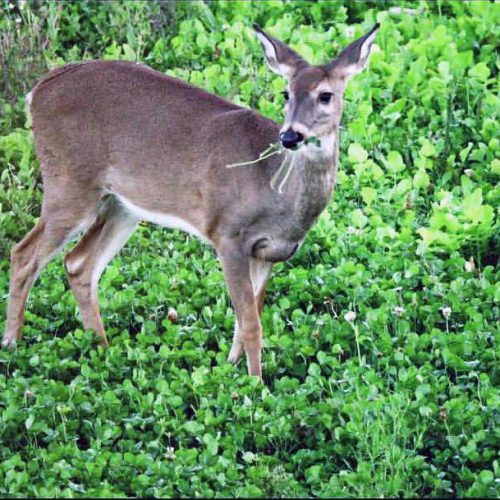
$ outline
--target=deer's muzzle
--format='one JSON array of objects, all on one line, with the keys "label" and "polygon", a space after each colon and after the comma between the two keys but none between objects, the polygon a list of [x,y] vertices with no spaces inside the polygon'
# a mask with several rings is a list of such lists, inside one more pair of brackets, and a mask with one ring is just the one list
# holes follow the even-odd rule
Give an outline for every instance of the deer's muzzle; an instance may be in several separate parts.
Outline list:
[{"label": "deer's muzzle", "polygon": [[289,129],[280,135],[280,140],[282,144],[285,148],[291,149],[295,148],[298,144],[304,140],[304,136],[301,134],[291,129]]}]

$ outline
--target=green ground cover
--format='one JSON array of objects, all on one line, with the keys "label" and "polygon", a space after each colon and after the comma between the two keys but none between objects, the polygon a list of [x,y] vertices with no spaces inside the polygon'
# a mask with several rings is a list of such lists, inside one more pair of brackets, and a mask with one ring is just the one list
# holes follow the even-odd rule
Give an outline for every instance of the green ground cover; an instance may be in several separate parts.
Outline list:
[{"label": "green ground cover", "polygon": [[[382,24],[368,70],[353,79],[346,94],[338,187],[329,206],[292,261],[275,266],[263,315],[265,346],[263,361],[265,386],[247,376],[244,362],[235,367],[226,363],[235,321],[214,251],[183,233],[142,225],[101,278],[101,303],[111,347],[93,348],[93,334],[84,331],[59,257],[42,273],[30,296],[23,342],[13,351],[0,351],[0,496],[91,496],[498,496],[498,404],[498,223],[495,217],[499,199],[498,62],[496,51],[500,8],[492,2],[102,2],[47,2],[12,4],[2,0],[0,17],[0,329],[5,321],[10,249],[32,227],[40,211],[41,179],[24,110],[24,95],[48,68],[73,60],[96,58],[139,60],[281,121],[284,81],[268,71],[250,24],[255,21],[314,63],[323,62],[378,21]],[[166,317],[171,306],[179,315],[175,324]],[[349,323],[344,316],[351,310],[357,317]]]}]

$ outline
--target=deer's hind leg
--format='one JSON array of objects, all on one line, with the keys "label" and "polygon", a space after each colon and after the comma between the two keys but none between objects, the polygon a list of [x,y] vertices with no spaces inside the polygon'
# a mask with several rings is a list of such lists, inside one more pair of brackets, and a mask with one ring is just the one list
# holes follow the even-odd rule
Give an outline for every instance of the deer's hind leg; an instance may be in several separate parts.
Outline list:
[{"label": "deer's hind leg", "polygon": [[127,241],[137,225],[138,219],[125,210],[116,199],[110,196],[103,205],[94,223],[87,231],[75,247],[65,256],[65,264],[71,287],[79,306],[82,319],[85,328],[95,331],[101,338],[102,343],[106,345],[107,340],[100,313],[97,289],[99,279],[106,266],[119,251]]},{"label": "deer's hind leg", "polygon": [[68,210],[68,205],[61,200],[52,199],[48,203],[45,199],[41,216],[35,227],[27,234],[23,240],[14,247],[11,253],[11,272],[6,328],[2,343],[2,347],[11,347],[20,339],[24,320],[24,309],[29,292],[38,275],[67,242],[88,224],[92,216],[92,204],[88,203],[87,207],[74,210]]}]

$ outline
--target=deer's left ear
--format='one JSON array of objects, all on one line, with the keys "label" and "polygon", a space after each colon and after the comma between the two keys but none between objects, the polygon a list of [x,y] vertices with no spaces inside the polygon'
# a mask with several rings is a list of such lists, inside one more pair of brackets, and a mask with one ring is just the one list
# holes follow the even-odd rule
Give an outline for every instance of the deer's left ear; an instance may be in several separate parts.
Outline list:
[{"label": "deer's left ear", "polygon": [[380,25],[378,22],[369,32],[349,45],[328,65],[328,69],[333,70],[347,79],[363,70],[367,65],[372,45]]},{"label": "deer's left ear", "polygon": [[262,45],[268,65],[272,71],[288,79],[292,78],[300,67],[309,65],[309,64],[294,51],[284,43],[266,33],[255,23],[253,27]]}]

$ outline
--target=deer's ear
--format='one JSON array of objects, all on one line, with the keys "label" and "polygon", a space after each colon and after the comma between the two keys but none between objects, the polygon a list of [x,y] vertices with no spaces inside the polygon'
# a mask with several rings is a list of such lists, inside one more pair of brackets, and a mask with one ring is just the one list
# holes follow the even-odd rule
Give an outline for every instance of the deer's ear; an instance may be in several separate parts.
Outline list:
[{"label": "deer's ear", "polygon": [[271,70],[280,75],[288,79],[292,78],[295,74],[299,67],[308,65],[295,51],[294,51],[282,42],[264,32],[256,23],[253,27],[263,47],[266,60]]},{"label": "deer's ear", "polygon": [[377,23],[369,32],[346,47],[327,67],[331,70],[335,69],[336,72],[346,78],[348,78],[362,71],[367,65],[371,50],[372,45],[380,25]]}]

